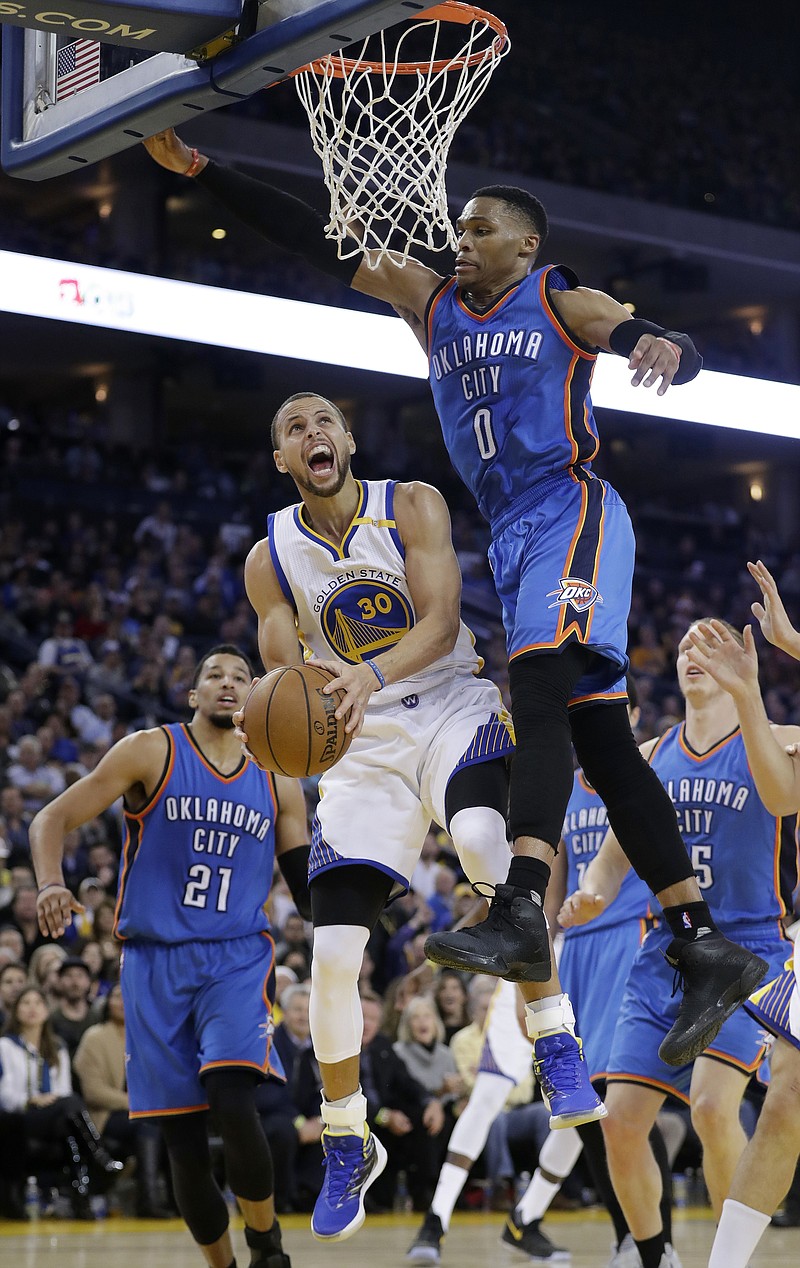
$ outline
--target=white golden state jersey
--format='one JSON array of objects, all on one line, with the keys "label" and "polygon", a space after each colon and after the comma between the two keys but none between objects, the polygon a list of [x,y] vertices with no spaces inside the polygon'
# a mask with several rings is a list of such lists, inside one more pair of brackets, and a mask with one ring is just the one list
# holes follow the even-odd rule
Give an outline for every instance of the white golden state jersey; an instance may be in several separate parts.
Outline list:
[{"label": "white golden state jersey", "polygon": [[[396,525],[393,508],[396,481],[357,481],[360,503],[340,546],[309,528],[302,501],[268,516],[268,541],[272,561],[283,592],[295,609],[298,635],[308,658],[337,659],[352,665],[370,659],[394,646],[414,626],[416,618],[406,576],[404,548]],[[482,664],[475,651],[472,635],[462,621],[454,649],[419,673],[383,688],[374,703],[388,704],[420,694],[459,674],[478,675]]]}]

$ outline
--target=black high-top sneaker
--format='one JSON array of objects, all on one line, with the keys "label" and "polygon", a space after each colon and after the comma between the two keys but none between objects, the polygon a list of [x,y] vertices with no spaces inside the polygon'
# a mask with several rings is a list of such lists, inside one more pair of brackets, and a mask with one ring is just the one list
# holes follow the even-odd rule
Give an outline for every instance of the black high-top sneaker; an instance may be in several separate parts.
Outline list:
[{"label": "black high-top sneaker", "polygon": [[445,1236],[440,1218],[433,1211],[429,1210],[426,1215],[422,1225],[413,1242],[406,1253],[406,1260],[419,1265],[439,1265],[441,1244]]},{"label": "black high-top sneaker", "polygon": [[714,931],[692,942],[673,939],[665,952],[666,959],[673,967],[683,986],[683,996],[676,1021],[659,1048],[659,1057],[669,1065],[681,1066],[692,1061],[708,1047],[727,1018],[751,995],[770,967],[765,960]]},{"label": "black high-top sneaker", "polygon": [[424,953],[428,959],[454,969],[497,976],[512,982],[528,981],[545,982],[552,976],[549,938],[541,900],[537,894],[505,884],[495,886],[488,917],[477,925],[453,932],[444,932],[430,935],[425,942]]}]

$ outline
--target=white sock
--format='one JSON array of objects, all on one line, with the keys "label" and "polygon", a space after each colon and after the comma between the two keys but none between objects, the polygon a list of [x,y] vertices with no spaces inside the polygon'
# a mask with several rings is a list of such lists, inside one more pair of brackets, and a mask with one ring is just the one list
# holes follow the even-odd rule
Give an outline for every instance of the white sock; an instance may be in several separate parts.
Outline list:
[{"label": "white sock", "polygon": [[[539,1164],[525,1193],[518,1204],[517,1209],[521,1219],[526,1224],[542,1218],[559,1190],[563,1181],[571,1172],[582,1150],[582,1143],[576,1128],[568,1128],[551,1132],[540,1151]],[[542,1174],[542,1166],[550,1174],[558,1176],[559,1180],[555,1182],[548,1181]]]},{"label": "white sock", "polygon": [[468,1177],[468,1171],[454,1164],[446,1162],[442,1166],[434,1196],[431,1205],[431,1211],[438,1216],[442,1224],[444,1232],[448,1231],[451,1218],[455,1205]]},{"label": "white sock", "polygon": [[765,1230],[770,1222],[770,1217],[733,1199],[725,1199],[710,1257],[708,1268],[746,1268]]},{"label": "white sock", "polygon": [[543,1036],[564,1031],[575,1037],[575,1017],[568,994],[560,994],[527,1003],[525,1007],[525,1017],[528,1036],[534,1041]]}]

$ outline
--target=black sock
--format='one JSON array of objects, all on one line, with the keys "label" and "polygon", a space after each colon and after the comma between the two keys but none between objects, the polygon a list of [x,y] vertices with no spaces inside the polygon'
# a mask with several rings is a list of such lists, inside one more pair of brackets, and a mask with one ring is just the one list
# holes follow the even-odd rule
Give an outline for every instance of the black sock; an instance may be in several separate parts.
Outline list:
[{"label": "black sock", "polygon": [[657,1236],[642,1241],[636,1240],[636,1245],[638,1249],[642,1263],[642,1268],[659,1268],[666,1249],[665,1239],[663,1230]]},{"label": "black sock", "polygon": [[664,908],[663,913],[674,938],[691,942],[718,930],[707,904],[703,900]]},{"label": "black sock", "polygon": [[534,891],[543,901],[549,880],[551,871],[550,866],[541,860],[521,855],[515,855],[509,868],[507,884],[523,891]]}]

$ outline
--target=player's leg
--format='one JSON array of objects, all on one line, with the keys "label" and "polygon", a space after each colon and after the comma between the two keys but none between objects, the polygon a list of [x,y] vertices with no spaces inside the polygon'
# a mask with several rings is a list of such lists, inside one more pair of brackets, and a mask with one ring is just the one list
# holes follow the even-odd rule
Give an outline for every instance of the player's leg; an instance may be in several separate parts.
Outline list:
[{"label": "player's leg", "polygon": [[[429,937],[424,948],[428,957],[470,970],[478,941],[477,956],[484,955],[486,926],[498,935],[492,973],[518,981],[525,1003],[525,1028],[534,1045],[535,1070],[551,1113],[551,1126],[558,1128],[601,1118],[605,1111],[590,1082],[579,1040],[575,1037],[575,1018],[569,998],[562,992],[556,969],[534,981],[529,980],[530,950],[520,947],[522,961],[509,962],[508,949],[521,928],[514,917],[515,900],[509,909],[504,897],[509,887],[501,882],[508,872],[509,853],[505,819],[508,802],[507,760],[485,756],[497,750],[491,745],[508,747],[508,732],[501,715],[489,712],[499,698],[495,687],[485,682],[466,683],[452,714],[445,714],[427,756],[422,783],[423,795],[437,821],[443,823],[452,837],[461,862],[469,878],[495,886],[488,920],[476,927]],[[519,900],[525,908],[533,907],[529,893]],[[546,940],[550,937],[540,908]]]},{"label": "player's leg", "polygon": [[[420,1264],[439,1263],[441,1242],[448,1231],[453,1211],[474,1163],[484,1148],[492,1123],[501,1111],[516,1080],[500,1073],[480,1068],[468,1102],[456,1122],[429,1211],[407,1254],[408,1260]],[[530,1066],[530,1050],[527,1044],[526,1069]]]},{"label": "player's leg", "polygon": [[673,939],[665,953],[684,981],[684,995],[675,1024],[662,1043],[661,1057],[671,1065],[685,1065],[708,1046],[726,1019],[754,989],[767,970],[766,960],[726,939],[717,929],[701,894],[677,826],[674,808],[658,777],[640,753],[632,735],[624,702],[596,701],[571,710],[572,734],[578,761],[607,808],[609,822],[637,873],[658,897]]},{"label": "player's leg", "polygon": [[210,1268],[232,1268],[235,1262],[229,1228],[229,1216],[226,1203],[213,1175],[208,1139],[207,1111],[169,1115],[160,1119],[168,1154],[176,1204],[181,1215]]},{"label": "player's leg", "polygon": [[223,942],[204,944],[188,950],[189,964],[200,983],[195,995],[193,1015],[203,1089],[222,1140],[226,1174],[245,1220],[245,1237],[251,1252],[251,1264],[260,1268],[289,1268],[289,1260],[282,1250],[280,1225],[275,1217],[273,1161],[256,1104],[256,1088],[265,1074],[284,1075],[278,1060],[271,1050],[269,1021],[273,986],[274,944],[269,936],[256,935]]},{"label": "player's leg", "polygon": [[800,1151],[800,1046],[787,1039],[779,1038],[773,1052],[770,1084],[756,1130],[740,1159],[731,1183],[728,1198],[724,1203],[708,1268],[746,1268],[774,1211],[790,1188]]},{"label": "player's leg", "polygon": [[[511,773],[509,825],[513,842],[513,856],[505,885],[497,888],[490,917],[475,929],[471,968],[477,972],[499,972],[509,978],[546,982],[550,976],[550,954],[542,903],[572,786],[573,770],[569,705],[582,678],[598,658],[589,646],[598,599],[602,613],[615,613],[614,629],[600,640],[605,648],[616,640],[605,659],[612,683],[626,670],[626,626],[634,552],[633,533],[623,506],[613,532],[606,506],[606,485],[596,479],[566,481],[494,538],[490,554],[496,588],[502,603],[509,659],[509,680],[516,747]],[[602,593],[593,583],[600,563],[608,555],[625,563]]]},{"label": "player's leg", "polygon": [[740,1123],[739,1110],[749,1076],[741,1070],[724,1062],[707,1057],[700,1057],[695,1062],[691,1085],[691,1120],[703,1147],[703,1171],[715,1217],[719,1218],[723,1201],[728,1194],[736,1167],[747,1143],[747,1138]]},{"label": "player's leg", "polygon": [[312,916],[315,930],[309,1015],[312,1041],[323,1083],[321,1115],[325,1124],[322,1137],[326,1170],[325,1179],[312,1216],[312,1232],[321,1240],[341,1240],[352,1235],[364,1221],[364,1196],[371,1183],[382,1173],[386,1163],[386,1150],[366,1125],[367,1105],[359,1080],[363,1019],[358,990],[358,979],[367,942],[391,891],[394,880],[376,867],[356,863],[339,866],[314,876],[311,883]]},{"label": "player's leg", "polygon": [[642,1268],[660,1268],[666,1251],[666,1242],[660,1208],[663,1189],[662,1176],[651,1147],[649,1137],[665,1095],[663,1091],[643,1084],[611,1082],[606,1097],[608,1116],[603,1125],[609,1171],[614,1188],[642,1260]]},{"label": "player's leg", "polygon": [[222,1139],[226,1176],[245,1220],[245,1237],[251,1252],[251,1265],[261,1268],[289,1268],[289,1261],[282,1248],[280,1227],[275,1216],[274,1191],[274,1172],[271,1154],[256,1107],[255,1091],[260,1078],[258,1072],[242,1067],[226,1066],[209,1070],[204,1080],[211,1112]]}]

